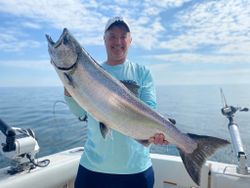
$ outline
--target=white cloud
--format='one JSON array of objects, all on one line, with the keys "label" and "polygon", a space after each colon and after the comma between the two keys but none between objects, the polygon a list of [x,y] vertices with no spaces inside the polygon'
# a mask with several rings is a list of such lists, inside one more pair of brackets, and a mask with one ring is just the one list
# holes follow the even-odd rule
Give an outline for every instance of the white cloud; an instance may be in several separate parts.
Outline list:
[{"label": "white cloud", "polygon": [[238,52],[241,48],[245,49],[245,47],[250,41],[249,37],[250,17],[250,1],[222,0],[220,1],[205,1],[202,3],[198,3],[188,9],[182,11],[177,14],[177,18],[176,22],[171,25],[173,30],[180,34],[173,36],[173,39],[168,40],[164,40],[160,45],[160,47],[165,48],[176,51],[184,50],[189,51],[200,49],[204,46],[210,46],[218,48],[223,48],[227,45],[231,45],[238,44]]},{"label": "white cloud", "polygon": [[87,32],[100,30],[97,24],[101,24],[103,21],[102,15],[95,11],[92,11],[92,8],[97,8],[97,4],[93,1],[89,1],[86,3],[78,1],[67,0],[47,1],[43,0],[23,1],[23,2],[12,0],[14,1],[4,1],[0,2],[0,11],[8,13],[13,15],[25,17],[34,20],[34,22],[45,23],[50,24],[51,27],[58,28],[68,27],[74,29],[79,29]]},{"label": "white cloud", "polygon": [[[186,0],[181,1],[169,0],[158,2],[160,1],[150,1],[130,2],[125,0],[116,2],[96,1],[59,0],[53,1],[40,0],[24,1],[21,3],[17,0],[13,0],[11,1],[0,1],[0,12],[3,12],[33,20],[32,25],[26,23],[26,27],[37,27],[42,23],[48,24],[52,27],[59,29],[67,27],[76,32],[80,33],[84,36],[82,40],[89,37],[96,40],[96,36],[102,35],[103,29],[108,17],[116,15],[122,15],[130,21],[134,31],[135,45],[151,50],[158,41],[158,36],[164,29],[160,21],[159,14],[163,11],[172,7],[177,7],[183,4]],[[102,44],[99,40],[92,42],[95,44]],[[137,22],[137,20],[144,20],[144,22]],[[108,16],[107,10],[112,13]],[[93,37],[93,32],[97,35]],[[145,44],[145,39],[147,39],[147,43]]]},{"label": "white cloud", "polygon": [[[70,28],[81,42],[86,45],[103,45],[102,35],[104,26],[108,18],[115,15],[122,15],[127,18],[130,23],[132,32],[134,46],[145,49],[150,53],[154,50],[159,50],[166,49],[169,53],[181,51],[189,52],[183,55],[191,62],[197,62],[195,61],[208,62],[206,59],[217,62],[221,60],[227,60],[227,56],[223,57],[224,54],[229,54],[234,56],[228,61],[233,62],[234,60],[248,62],[247,55],[250,49],[250,36],[249,32],[250,24],[250,2],[242,0],[195,1],[187,0],[165,0],[161,1],[155,0],[133,1],[102,1],[56,0],[52,1],[42,0],[25,1],[14,0],[10,1],[0,1],[0,11],[17,17],[28,18],[21,25],[28,28],[39,29],[40,26],[59,29],[66,27]],[[19,29],[18,34],[8,32],[9,28],[5,31],[1,30],[0,39],[0,49],[17,51],[23,48],[38,47],[40,43],[30,39],[26,36],[25,40],[20,40],[23,32]],[[172,55],[160,55],[154,57],[157,59],[169,60]],[[164,16],[169,11],[173,12],[172,18],[166,24],[166,20]],[[206,51],[212,56],[199,55],[199,51]],[[177,60],[182,60],[173,54],[173,58]],[[177,11],[174,9],[183,7]],[[184,5],[189,2],[189,6]]]},{"label": "white cloud", "polygon": [[37,41],[36,41],[29,39],[26,38],[26,40],[22,39],[21,41],[20,36],[24,37],[21,32],[16,31],[18,30],[13,29],[5,31],[5,29],[4,28],[0,28],[0,49],[1,51],[10,52],[18,52],[26,48],[38,48],[41,44]]},{"label": "white cloud", "polygon": [[21,23],[23,26],[23,27],[27,28],[36,29],[41,29],[42,27],[40,24],[32,22],[27,22],[29,21]]},{"label": "white cloud", "polygon": [[182,64],[193,63],[199,64],[203,63],[212,64],[233,64],[236,62],[245,64],[249,64],[250,67],[250,63],[249,58],[250,60],[250,55],[244,55],[246,54],[240,55],[242,54],[236,55],[219,55],[213,54],[211,55],[207,54],[187,53],[170,53],[172,54],[157,55],[153,55],[145,56],[143,57],[147,59],[151,59],[160,60],[161,62],[170,63],[178,63]]},{"label": "white cloud", "polygon": [[250,76],[250,68],[246,69],[238,68],[240,69],[228,70],[193,70],[173,70],[169,64],[157,64],[153,65],[148,66],[152,72],[153,77],[156,85],[193,85],[216,84],[249,84]]},{"label": "white cloud", "polygon": [[21,68],[35,70],[33,69],[40,70],[48,70],[53,69],[53,66],[51,65],[49,60],[7,60],[3,61],[0,61],[0,63],[1,67],[16,68]]},{"label": "white cloud", "polygon": [[0,82],[0,86],[3,87],[41,87],[46,86],[44,87],[53,86],[58,86],[63,87],[62,83],[56,74],[42,74],[38,75],[22,75],[21,77],[17,76],[8,78],[5,77],[1,78]]}]

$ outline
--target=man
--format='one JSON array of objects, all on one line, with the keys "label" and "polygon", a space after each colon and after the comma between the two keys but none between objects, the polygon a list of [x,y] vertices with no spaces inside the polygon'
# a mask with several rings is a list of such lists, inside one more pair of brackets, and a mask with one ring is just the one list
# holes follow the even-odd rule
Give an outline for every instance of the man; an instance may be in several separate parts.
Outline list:
[{"label": "man", "polygon": [[[154,175],[151,160],[149,154],[149,147],[145,146],[137,141],[122,134],[116,131],[112,130],[112,134],[104,139],[100,131],[100,122],[96,121],[91,115],[86,112],[75,102],[65,88],[65,99],[72,112],[79,117],[88,116],[88,138],[85,144],[84,152],[81,158],[79,167],[75,183],[75,188],[121,188],[130,187],[153,188],[154,180]],[[129,25],[125,19],[121,17],[114,17],[107,22],[104,33],[104,39],[107,55],[107,60],[101,65],[105,70],[121,81],[128,81],[131,83],[136,83],[139,87],[137,95],[140,99],[151,107],[156,109],[156,97],[154,84],[150,72],[146,67],[130,62],[127,58],[127,53],[132,41]],[[149,143],[162,144],[166,144],[167,142],[162,134],[157,134],[148,139]]]}]

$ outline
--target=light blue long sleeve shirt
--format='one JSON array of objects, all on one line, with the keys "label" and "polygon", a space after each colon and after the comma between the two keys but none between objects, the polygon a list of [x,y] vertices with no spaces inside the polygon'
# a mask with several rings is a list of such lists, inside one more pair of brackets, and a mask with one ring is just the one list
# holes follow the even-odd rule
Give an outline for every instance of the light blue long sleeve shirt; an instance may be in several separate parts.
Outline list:
[{"label": "light blue long sleeve shirt", "polygon": [[[80,164],[91,171],[114,174],[130,174],[142,172],[148,168],[152,165],[151,160],[149,154],[149,147],[146,147],[139,143],[135,140],[120,133],[112,129],[112,136],[108,136],[104,139],[100,131],[100,126],[98,121],[97,121],[83,109],[70,97],[65,96],[65,99],[69,107],[74,114],[78,117],[84,116],[86,113],[88,116],[88,138],[85,144],[84,148],[84,152],[80,160]],[[129,80],[134,81],[140,86],[139,93],[138,97],[152,108],[156,108],[156,95],[155,88],[151,74],[149,70],[144,66],[136,64],[126,60],[125,63],[115,66],[111,66],[105,63],[102,66],[105,70],[111,74],[119,80]]]}]

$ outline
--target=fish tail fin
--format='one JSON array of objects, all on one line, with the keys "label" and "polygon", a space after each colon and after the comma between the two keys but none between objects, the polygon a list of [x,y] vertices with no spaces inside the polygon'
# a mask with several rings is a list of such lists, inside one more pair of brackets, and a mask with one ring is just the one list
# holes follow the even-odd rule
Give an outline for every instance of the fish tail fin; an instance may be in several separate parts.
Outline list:
[{"label": "fish tail fin", "polygon": [[217,149],[226,145],[230,143],[226,140],[214,137],[209,136],[197,135],[188,133],[187,135],[197,142],[197,148],[191,153],[187,153],[182,150],[179,147],[178,149],[183,162],[186,169],[193,181],[198,185],[200,185],[200,175],[202,166],[205,162],[207,158],[213,154]]}]

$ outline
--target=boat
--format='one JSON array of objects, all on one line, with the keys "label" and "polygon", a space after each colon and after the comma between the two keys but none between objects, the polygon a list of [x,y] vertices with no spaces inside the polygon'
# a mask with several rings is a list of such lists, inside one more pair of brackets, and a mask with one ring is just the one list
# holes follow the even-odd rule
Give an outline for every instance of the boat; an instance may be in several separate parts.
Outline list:
[{"label": "boat", "polygon": [[[0,169],[0,188],[25,188],[29,187],[44,188],[73,188],[76,175],[81,155],[84,154],[84,147],[79,147],[42,157],[38,159],[35,158],[36,154],[39,150],[38,142],[37,142],[33,131],[29,129],[26,130],[8,126],[8,125],[0,119],[0,137],[1,147],[0,152],[6,157],[15,161],[14,165]],[[222,114],[229,120],[228,127],[234,151],[238,161],[238,164],[231,164],[207,160],[203,166],[201,172],[201,182],[199,186],[194,183],[186,171],[181,158],[178,156],[150,153],[155,173],[155,183],[154,188],[220,188],[224,187],[229,188],[233,188],[237,187],[242,188],[249,188],[250,182],[250,169],[247,165],[246,160],[247,157],[240,136],[239,127],[234,120],[234,116],[236,112],[241,112],[248,111],[248,108],[235,107],[227,105],[224,95],[221,89],[221,94],[225,102],[223,107],[221,110]]]},{"label": "boat", "polygon": [[[21,172],[13,175],[9,173],[10,167],[7,167],[0,170],[0,188],[25,188],[29,187],[44,188],[74,188],[74,180],[76,175],[80,157],[85,150],[82,148],[74,148],[72,149],[61,152],[38,159],[39,160],[50,160],[50,164],[46,167],[38,167],[34,169]],[[187,173],[179,156],[175,156],[159,154],[151,154],[151,156],[155,173],[155,184],[154,188],[193,188],[198,187],[191,179]],[[250,182],[250,176],[249,172],[250,170],[248,167],[248,174],[242,174],[238,173],[238,166],[233,164],[220,163],[220,162],[207,161],[205,165],[203,166],[201,174],[201,184],[199,187],[204,188],[220,188],[224,187],[231,188],[249,188]]]}]

